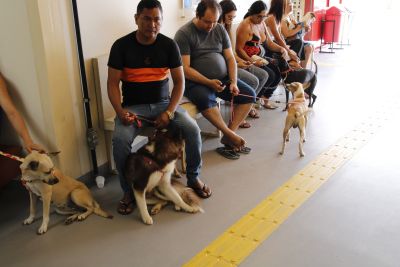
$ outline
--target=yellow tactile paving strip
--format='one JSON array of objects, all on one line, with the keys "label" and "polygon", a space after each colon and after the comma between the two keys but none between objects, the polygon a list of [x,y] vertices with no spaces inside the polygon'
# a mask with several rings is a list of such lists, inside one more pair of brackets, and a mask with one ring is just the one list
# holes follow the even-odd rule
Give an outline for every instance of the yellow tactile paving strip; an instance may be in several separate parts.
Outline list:
[{"label": "yellow tactile paving strip", "polygon": [[391,112],[387,109],[383,111],[378,111],[372,116],[367,118],[365,122],[360,124],[324,152],[318,156],[273,193],[265,199],[252,210],[229,228],[215,240],[183,266],[208,267],[216,266],[220,267],[229,266],[237,266],[247,257],[265,240],[299,207],[347,161],[353,157],[358,150],[372,138],[382,125],[390,116]]}]

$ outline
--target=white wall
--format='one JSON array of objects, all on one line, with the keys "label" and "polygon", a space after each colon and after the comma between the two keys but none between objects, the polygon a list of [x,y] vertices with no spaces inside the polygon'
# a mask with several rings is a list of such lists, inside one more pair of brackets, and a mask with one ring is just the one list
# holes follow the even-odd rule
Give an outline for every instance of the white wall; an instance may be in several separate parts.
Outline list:
[{"label": "white wall", "polygon": [[[0,31],[2,35],[0,42],[0,70],[7,79],[9,88],[13,97],[14,101],[25,118],[32,136],[36,142],[42,144],[50,150],[61,150],[56,163],[63,171],[72,176],[77,177],[85,174],[91,170],[91,163],[88,149],[86,143],[86,129],[74,32],[71,0],[0,0]],[[118,38],[136,29],[134,22],[134,16],[138,0],[78,0],[78,5],[84,57],[88,81],[92,115],[94,120],[94,127],[98,129],[96,100],[91,62],[92,58],[109,52],[112,43]],[[163,33],[172,37],[177,29],[191,18],[192,10],[186,11],[186,17],[182,18],[181,0],[163,0],[162,3],[164,11]],[[103,133],[99,130],[100,143],[97,149],[98,165],[105,164],[107,159]]]},{"label": "white wall", "polygon": [[[61,150],[56,163],[63,171],[72,176],[78,177],[92,170],[89,151],[86,142],[86,129],[74,31],[71,0],[0,0],[0,31],[2,35],[0,41],[0,70],[7,79],[9,88],[16,104],[26,120],[32,136],[36,142],[42,144],[49,150]],[[98,119],[91,59],[109,52],[112,43],[118,38],[136,29],[134,17],[139,0],[77,0],[86,68],[94,127],[98,129]],[[182,0],[162,0],[164,18],[161,32],[172,38],[177,29],[193,17],[193,9],[182,11]],[[107,159],[104,137],[101,129],[99,129],[99,145],[97,149],[98,165],[106,164]],[[237,19],[241,19],[251,3],[243,0],[236,0],[239,10]]]}]

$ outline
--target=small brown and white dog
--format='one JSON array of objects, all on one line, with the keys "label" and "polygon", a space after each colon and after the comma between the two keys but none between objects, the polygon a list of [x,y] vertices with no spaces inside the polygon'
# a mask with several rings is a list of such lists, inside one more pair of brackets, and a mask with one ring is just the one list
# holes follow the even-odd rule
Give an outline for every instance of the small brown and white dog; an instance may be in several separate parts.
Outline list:
[{"label": "small brown and white dog", "polygon": [[[199,209],[200,212],[204,212],[201,206],[201,200],[194,191],[193,189],[184,185],[176,179],[172,178],[171,183],[172,187],[174,188],[185,203],[194,208]],[[146,195],[146,201],[148,205],[153,205],[150,212],[151,215],[156,215],[161,211],[163,207],[172,202],[172,201],[160,192],[157,187],[152,191],[152,194]],[[176,204],[174,207],[176,211],[180,211],[182,209]]]},{"label": "small brown and white dog", "polygon": [[303,85],[297,81],[287,85],[287,87],[293,95],[293,100],[288,103],[287,114],[285,125],[283,132],[283,139],[282,148],[280,154],[283,155],[284,153],[286,142],[289,142],[290,129],[298,127],[300,132],[299,149],[299,153],[301,157],[305,155],[303,148],[303,144],[306,140],[306,135],[305,131],[307,123],[307,117],[308,109],[304,93]]},{"label": "small brown and white dog", "polygon": [[180,132],[169,129],[170,130],[157,131],[155,135],[149,139],[148,143],[136,152],[129,155],[126,161],[124,175],[129,185],[132,185],[134,196],[142,219],[144,223],[149,225],[153,224],[153,220],[148,211],[147,206],[146,195],[153,191],[156,187],[165,198],[173,202],[178,207],[187,212],[194,213],[200,211],[200,207],[196,205],[191,206],[185,202],[175,188],[171,183],[171,175],[174,170],[176,162],[182,151],[183,147],[183,140]]},{"label": "small brown and white dog", "polygon": [[[53,162],[47,154],[43,154],[33,150],[24,160],[20,167],[22,174],[21,181],[29,191],[30,199],[30,216],[22,223],[25,225],[31,224],[35,219],[37,197],[41,197],[43,205],[43,218],[42,223],[37,233],[44,234],[47,230],[49,221],[50,205],[52,202],[56,207],[56,212],[63,215],[70,214],[64,223],[69,224],[76,220],[82,221],[93,213],[106,218],[113,218],[113,216],[102,210],[97,202],[93,198],[88,188],[82,182],[65,175],[59,170],[55,168]],[[68,202],[72,200],[77,206],[86,210],[85,212],[80,212],[68,206]]]}]

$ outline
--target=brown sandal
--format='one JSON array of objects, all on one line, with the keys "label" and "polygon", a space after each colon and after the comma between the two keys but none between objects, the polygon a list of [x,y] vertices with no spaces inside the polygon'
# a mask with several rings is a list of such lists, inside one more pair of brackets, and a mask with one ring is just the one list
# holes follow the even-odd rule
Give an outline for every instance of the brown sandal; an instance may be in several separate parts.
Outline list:
[{"label": "brown sandal", "polygon": [[245,121],[244,121],[238,126],[241,128],[250,128],[251,126],[251,124]]},{"label": "brown sandal", "polygon": [[127,215],[133,212],[134,208],[134,203],[136,202],[132,201],[128,202],[124,202],[123,200],[120,200],[118,205],[117,212],[122,215]]},{"label": "brown sandal", "polygon": [[205,199],[210,197],[212,194],[212,192],[210,188],[204,183],[202,187],[194,187],[188,186],[193,189],[196,194],[201,198]]},{"label": "brown sandal", "polygon": [[251,109],[248,115],[248,117],[256,119],[260,118],[260,116],[255,109]]}]

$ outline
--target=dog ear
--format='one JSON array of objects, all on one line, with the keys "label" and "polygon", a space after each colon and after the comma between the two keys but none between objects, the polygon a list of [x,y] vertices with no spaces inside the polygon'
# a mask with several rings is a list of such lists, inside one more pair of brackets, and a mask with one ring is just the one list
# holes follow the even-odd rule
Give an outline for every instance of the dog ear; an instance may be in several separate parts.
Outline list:
[{"label": "dog ear", "polygon": [[50,152],[44,153],[47,155],[51,157],[53,157],[59,154],[61,151],[53,151],[55,152]]},{"label": "dog ear", "polygon": [[29,168],[34,171],[36,171],[38,169],[39,163],[38,161],[31,161],[29,164]]}]

